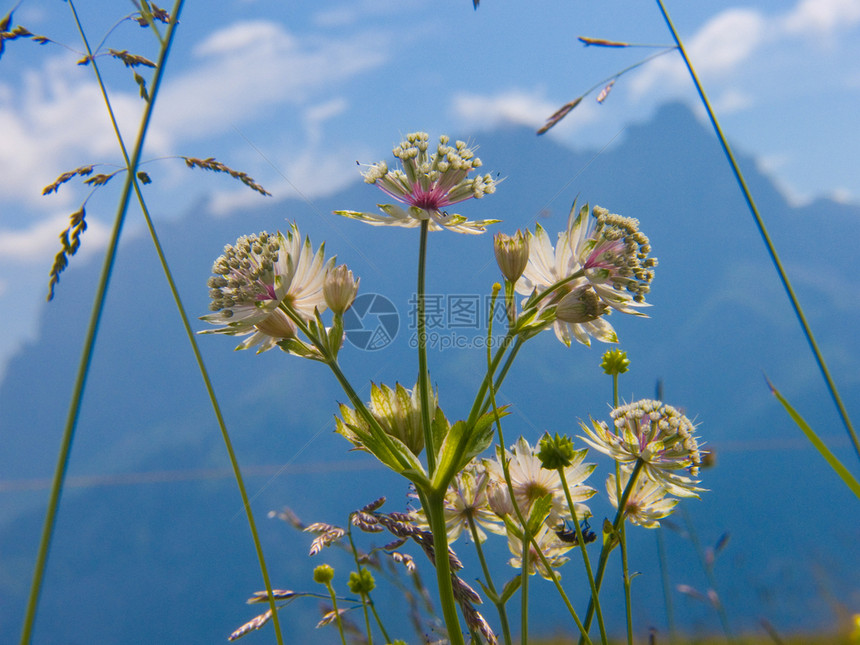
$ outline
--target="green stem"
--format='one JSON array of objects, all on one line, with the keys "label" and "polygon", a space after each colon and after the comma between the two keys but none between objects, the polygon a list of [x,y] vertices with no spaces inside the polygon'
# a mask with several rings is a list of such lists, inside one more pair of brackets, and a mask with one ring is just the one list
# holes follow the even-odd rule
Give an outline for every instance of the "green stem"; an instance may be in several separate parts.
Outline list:
[{"label": "green stem", "polygon": [[456,602],[453,592],[452,575],[448,553],[448,544],[444,514],[444,491],[434,491],[429,492],[422,497],[424,507],[433,536],[433,544],[435,556],[435,567],[439,592],[439,598],[444,620],[448,633],[450,645],[465,645],[456,606]]},{"label": "green stem", "polygon": [[[628,482],[619,500],[618,509],[613,524],[613,530],[618,533],[621,525],[625,518],[624,510],[639,474],[645,462],[641,458],[636,461]],[[607,543],[605,541],[600,553],[597,571],[595,578],[595,583],[598,595],[601,587],[611,548],[607,548]],[[589,630],[594,616],[594,602],[592,599],[589,603],[586,614],[584,624],[586,632]],[[584,641],[581,637],[579,644],[583,645]]]},{"label": "green stem", "polygon": [[338,611],[336,594],[330,581],[324,584],[329,592],[338,629],[341,639],[342,645],[346,645],[345,635],[342,622],[339,611]]},{"label": "green stem", "polygon": [[418,362],[419,366],[418,385],[420,396],[422,423],[425,441],[428,470],[428,474],[432,481],[436,466],[436,447],[433,442],[433,436],[431,423],[430,404],[431,395],[428,376],[426,324],[425,279],[427,239],[429,227],[429,219],[421,222],[417,286],[417,310]]},{"label": "green stem", "polygon": [[[619,528],[622,564],[622,576],[625,600],[627,638],[628,645],[632,645],[632,632],[633,628],[632,621],[631,591],[626,536],[626,522],[622,522]],[[621,469],[619,463],[615,461],[616,485],[616,499],[620,499],[622,495],[620,488]]]},{"label": "green stem", "polygon": [[[372,645],[372,635],[369,623],[367,619],[367,605],[369,605],[386,643],[390,643],[390,639],[375,608],[375,606],[369,593],[367,594],[361,594],[361,599],[364,606],[367,626],[367,639],[368,645]],[[347,528],[347,535],[356,568],[360,576],[365,568],[361,563],[358,552],[355,546],[352,533],[352,522],[350,517],[350,522]]]},{"label": "green stem", "polygon": [[[278,608],[272,591],[272,587],[261,543],[247,492],[235,452],[210,378],[188,317],[156,230],[136,177],[133,177],[133,187],[159,260],[197,364],[224,442],[246,515],[272,613],[273,628],[279,645],[283,643],[278,614]],[[130,160],[116,121],[96,62],[93,57],[92,65],[109,111],[111,120],[127,167],[130,167]]]},{"label": "green stem", "polygon": [[[131,161],[118,205],[113,228],[106,252],[93,304],[62,438],[38,550],[20,641],[21,645],[26,645],[30,643],[47,562],[66,474],[73,440],[98,331],[121,232],[129,204],[132,184],[140,158],[153,107],[175,31],[183,0],[176,0],[164,44],[161,49],[153,80],[151,99],[145,107]],[[69,1],[69,5],[79,26],[73,2]]]},{"label": "green stem", "polygon": [[562,485],[575,529],[579,546],[581,551],[589,583],[592,598],[595,604],[598,624],[603,645],[608,644],[604,621],[597,588],[595,582],[590,560],[587,551],[585,539],[577,516],[575,505],[572,498],[567,481],[564,475],[564,470],[561,466],[558,470],[559,477]]},{"label": "green stem", "polygon": [[484,555],[479,536],[473,517],[469,513],[468,518],[470,531],[487,585],[493,597],[493,602],[498,611],[504,639],[505,645],[512,645],[511,637],[505,603],[500,601],[496,589],[492,580],[491,574]]},{"label": "green stem", "polygon": [[764,224],[754,200],[729,144],[718,122],[710,103],[679,36],[661,0],[655,0],[676,43],[723,150],[745,199],[777,273],[823,377],[858,457],[860,459],[860,442],[834,382],[790,282]]},{"label": "green stem", "polygon": [[[584,640],[586,645],[593,645],[593,644],[572,605],[560,582],[559,578],[555,571],[551,566],[547,558],[539,548],[536,540],[532,536],[531,540],[536,552],[543,563],[565,604]],[[605,645],[606,641],[604,639],[603,643]]]},{"label": "green stem", "polygon": [[[532,538],[527,525],[524,521],[522,524],[523,530],[521,562],[521,645],[527,645],[528,641],[528,604],[529,558]],[[512,505],[516,508],[518,505],[511,489]],[[536,551],[541,554],[540,549],[536,547]]]}]

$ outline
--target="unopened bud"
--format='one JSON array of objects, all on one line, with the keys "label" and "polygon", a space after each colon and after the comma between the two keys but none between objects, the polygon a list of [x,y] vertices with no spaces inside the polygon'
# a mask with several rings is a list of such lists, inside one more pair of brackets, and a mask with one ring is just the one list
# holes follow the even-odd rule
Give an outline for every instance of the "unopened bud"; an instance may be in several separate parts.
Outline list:
[{"label": "unopened bud", "polygon": [[502,233],[497,233],[494,238],[494,253],[501,272],[508,281],[515,282],[522,276],[529,259],[529,245],[527,236],[519,229],[512,237]]},{"label": "unopened bud", "polygon": [[346,265],[339,265],[327,273],[324,284],[323,291],[324,296],[327,306],[336,314],[341,315],[350,307],[356,296],[360,280],[355,280],[352,272],[348,269]]}]

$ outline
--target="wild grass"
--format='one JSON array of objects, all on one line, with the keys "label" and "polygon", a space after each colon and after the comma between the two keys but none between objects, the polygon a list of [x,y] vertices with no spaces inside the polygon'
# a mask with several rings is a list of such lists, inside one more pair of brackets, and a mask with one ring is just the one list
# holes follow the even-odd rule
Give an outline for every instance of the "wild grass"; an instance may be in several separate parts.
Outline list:
[{"label": "wild grass", "polygon": [[[317,566],[317,582],[324,584],[333,605],[320,624],[336,626],[342,640],[393,642],[373,601],[374,573],[389,571],[374,557],[391,559],[414,575],[415,561],[399,548],[410,541],[423,553],[435,576],[440,619],[426,618],[448,643],[465,645],[467,635],[475,642],[566,643],[574,640],[542,640],[531,635],[529,619],[531,576],[537,573],[553,583],[579,632],[578,643],[635,642],[627,545],[634,527],[655,528],[683,498],[697,496],[702,457],[689,421],[669,405],[641,400],[629,418],[618,398],[618,380],[630,365],[620,353],[607,352],[602,369],[612,379],[613,426],[599,421],[581,429],[589,446],[613,459],[610,498],[616,500],[617,516],[603,524],[589,553],[587,500],[595,491],[583,483],[593,469],[567,437],[545,435],[538,447],[518,442],[508,451],[501,420],[509,413],[495,398],[524,343],[552,327],[562,342],[612,339],[615,332],[603,317],[611,309],[636,316],[653,273],[648,240],[631,221],[598,208],[573,206],[565,240],[576,253],[567,273],[539,281],[540,270],[552,265],[542,231],[497,236],[496,256],[505,281],[492,292],[506,311],[505,342],[494,352],[488,343],[485,372],[468,417],[450,422],[433,391],[425,328],[425,281],[429,230],[481,233],[490,221],[471,222],[448,210],[461,201],[493,194],[496,184],[490,174],[466,179],[480,164],[466,144],[441,139],[432,157],[424,133],[413,133],[400,148],[401,169],[391,173],[383,162],[364,176],[399,203],[381,206],[382,213],[339,212],[372,224],[419,228],[416,279],[418,335],[416,387],[378,388],[366,404],[337,363],[343,337],[343,316],[359,288],[351,272],[337,270],[298,233],[238,239],[233,250],[247,265],[224,264],[209,285],[219,298],[207,321],[225,325],[213,332],[230,335],[253,334],[244,347],[276,349],[329,366],[353,407],[342,406],[338,433],[403,477],[414,492],[419,511],[382,511],[381,499],[351,513],[346,528],[314,524],[302,527],[316,534],[312,555],[343,543],[357,567],[346,591],[336,592],[326,568]],[[184,3],[177,0],[169,12],[145,0],[126,18],[150,29],[157,47],[152,58],[123,49],[92,47],[72,1],[67,2],[84,47],[79,63],[93,69],[124,161],[120,169],[95,175],[95,164],[84,164],[62,174],[42,191],[46,196],[77,179],[94,192],[123,177],[115,218],[99,281],[62,438],[20,640],[30,644],[71,451],[121,233],[134,195],[158,254],[215,415],[241,497],[265,589],[252,595],[252,603],[266,602],[269,608],[240,627],[231,637],[240,638],[271,623],[277,643],[284,642],[278,612],[295,599],[319,595],[273,588],[237,458],[213,387],[141,189],[151,178],[140,170],[142,152]],[[860,442],[749,189],[692,64],[661,0],[656,2],[675,44],[600,82],[550,116],[541,133],[570,115],[586,96],[601,87],[597,102],[604,102],[622,75],[657,56],[678,52],[686,64],[858,457]],[[111,61],[131,70],[142,101],[139,131],[130,147],[121,135],[99,65]],[[622,562],[626,640],[612,640],[618,629],[604,624],[600,592],[610,556]],[[86,198],[60,236],[61,248],[49,273],[49,300],[58,286],[61,274],[81,246],[86,227]],[[574,547],[580,552],[591,592],[589,605],[576,611],[556,573]],[[485,561],[481,546],[483,529],[505,535],[521,574],[502,582]],[[464,581],[461,562],[449,546],[464,530],[471,534],[482,568],[480,592]],[[837,643],[847,636],[734,636],[723,613],[724,633],[718,642]],[[226,174],[264,196],[270,193],[247,174],[210,157],[182,156],[187,166]],[[0,22],[0,49],[21,38],[47,46],[55,41],[12,23],[12,12]],[[393,541],[372,553],[360,551],[353,540],[352,527],[368,533],[390,532]],[[797,424],[856,494],[856,481],[796,415]],[[654,633],[650,643],[718,643],[711,637],[662,637]],[[342,614],[347,603],[362,613],[364,624],[351,630]],[[598,38],[583,38],[586,45],[613,48],[636,45]],[[477,607],[496,609],[495,628]],[[524,289],[528,297],[518,305],[513,292]],[[720,612],[719,595],[712,587],[709,597]]]}]

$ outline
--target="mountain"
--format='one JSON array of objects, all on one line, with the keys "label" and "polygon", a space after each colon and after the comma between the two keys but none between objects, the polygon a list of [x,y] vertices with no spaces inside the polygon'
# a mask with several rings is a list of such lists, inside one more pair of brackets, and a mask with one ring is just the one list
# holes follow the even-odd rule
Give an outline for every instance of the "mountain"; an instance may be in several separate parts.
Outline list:
[{"label": "mountain", "polygon": [[[658,378],[664,383],[667,402],[685,409],[718,459],[716,468],[703,472],[703,499],[682,502],[686,515],[675,515],[678,532],[666,531],[671,580],[705,589],[706,582],[683,520],[686,516],[705,545],[729,531],[733,539],[715,565],[722,600],[737,630],[754,629],[762,616],[782,631],[828,628],[834,616],[828,597],[849,599],[860,591],[840,573],[860,568],[856,503],[807,444],[765,387],[765,373],[849,464],[856,463],[762,243],[714,137],[685,107],[670,103],[647,122],[630,126],[615,145],[601,152],[569,149],[516,127],[478,137],[485,168],[504,177],[495,195],[463,205],[467,217],[504,219],[497,229],[508,232],[540,223],[553,236],[563,228],[575,197],[639,219],[659,261],[647,319],[611,316],[633,366],[619,386],[624,400],[652,397]],[[262,586],[250,537],[218,429],[149,239],[133,237],[120,246],[76,435],[34,642],[217,643],[254,613],[243,601]],[[312,567],[331,556],[344,580],[350,564],[335,554],[304,558],[309,539],[265,514],[289,505],[304,519],[343,525],[349,512],[384,494],[392,511],[409,504],[404,484],[332,433],[335,402],[347,399],[323,366],[278,353],[233,352],[233,339],[198,337],[247,480],[275,587],[314,590]],[[0,619],[4,632],[19,630],[68,401],[100,266],[73,266],[63,277],[56,300],[44,308],[37,339],[12,359],[0,390]],[[344,347],[343,370],[366,398],[369,382],[412,385],[415,377],[409,298],[415,287],[416,230],[377,228],[331,215],[333,209],[373,210],[381,194],[359,182],[314,204],[283,201],[219,219],[201,207],[157,226],[190,316],[207,313],[207,280],[213,260],[239,235],[286,227],[289,220],[361,276],[362,293],[383,295],[398,308],[400,328],[394,343],[375,352]],[[860,207],[821,200],[804,207],[791,207],[750,157],[740,161],[850,411],[858,409],[860,341],[854,332],[860,301],[845,278],[857,273],[858,258],[850,243],[860,232]],[[598,368],[604,346],[564,348],[547,332],[524,348],[499,395],[501,403],[514,402],[506,436],[524,434],[533,444],[544,430],[578,434],[578,420],[605,416],[611,385]],[[498,277],[490,236],[430,235],[427,293],[482,300]],[[483,329],[440,327],[438,339],[465,339],[469,347],[440,349],[431,355],[431,374],[449,419],[464,417],[484,367]],[[636,571],[634,617],[642,628],[665,624],[653,533],[639,531],[629,552]],[[714,613],[682,596],[675,598],[677,620],[687,630],[718,631]],[[301,643],[317,621],[316,604],[308,600],[281,612],[288,631]],[[567,622],[551,591],[551,601],[535,603],[533,620],[550,631]],[[590,483],[601,492],[608,463],[595,455],[599,467]],[[466,543],[456,545],[474,578],[479,571]],[[611,512],[602,495],[592,505],[596,519]],[[564,579],[582,590],[574,569]],[[361,535],[364,547],[386,539]],[[249,643],[270,638],[263,633],[246,637]],[[335,643],[334,632],[313,635]],[[505,545],[494,552],[506,560]]]}]

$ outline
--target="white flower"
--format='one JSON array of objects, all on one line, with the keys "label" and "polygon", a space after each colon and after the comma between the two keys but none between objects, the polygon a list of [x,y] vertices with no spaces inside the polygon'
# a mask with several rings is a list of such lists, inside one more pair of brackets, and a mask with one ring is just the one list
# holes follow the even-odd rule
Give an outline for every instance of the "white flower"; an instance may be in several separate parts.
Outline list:
[{"label": "white flower", "polygon": [[483,164],[465,142],[457,141],[452,147],[446,135],[441,136],[435,153],[428,155],[429,135],[423,132],[410,133],[392,152],[401,161],[402,169],[390,170],[384,161],[371,165],[363,175],[366,183],[375,184],[384,192],[406,206],[379,204],[381,214],[342,210],[334,213],[376,225],[391,225],[405,227],[416,227],[429,220],[429,230],[448,230],[471,234],[484,233],[486,226],[500,220],[469,221],[462,215],[447,212],[447,207],[471,198],[480,198],[495,191],[496,183],[489,174],[468,178],[469,173]]},{"label": "white flower", "polygon": [[[696,487],[698,480],[693,479],[698,473],[701,457],[697,439],[693,434],[695,427],[692,422],[673,407],[654,400],[643,399],[614,409],[610,412],[614,428],[610,429],[606,423],[592,420],[592,425],[580,424],[586,435],[582,439],[594,448],[622,464],[633,464],[640,459],[644,462],[642,470],[647,478],[658,483],[673,495],[697,497],[697,492],[704,489]],[[690,476],[679,474],[684,469]]]},{"label": "white flower", "polygon": [[309,238],[303,241],[294,223],[286,235],[280,232],[273,234],[264,233],[240,237],[235,244],[225,246],[224,253],[214,263],[209,281],[212,314],[200,318],[221,328],[199,332],[240,336],[251,335],[236,348],[245,349],[258,346],[258,353],[271,349],[281,342],[296,337],[296,327],[285,311],[289,311],[303,320],[312,320],[315,310],[324,311],[326,307],[323,290],[326,275],[336,259],[325,260],[323,244],[314,254]]},{"label": "white flower", "polygon": [[[667,498],[667,491],[662,485],[647,478],[644,474],[640,473],[635,482],[634,487],[627,499],[624,511],[625,517],[633,523],[646,528],[658,528],[660,519],[664,518],[671,513],[679,500],[671,497]],[[618,508],[618,499],[615,474],[610,474],[607,479],[606,486],[609,499],[614,508]],[[621,488],[622,494],[629,482],[630,470],[622,467]]]},{"label": "white flower", "polygon": [[[510,451],[505,451],[504,458],[509,460],[509,469],[514,496],[523,516],[528,517],[534,503],[548,494],[552,494],[552,509],[546,523],[552,527],[558,526],[563,520],[571,520],[572,518],[558,471],[543,468],[534,448],[529,445],[528,441],[521,437]],[[595,468],[595,464],[583,463],[587,450],[583,449],[573,453],[570,465],[564,468],[564,476],[574,503],[578,520],[592,516],[589,508],[583,503],[594,494],[596,490],[582,483]],[[495,460],[485,460],[486,467],[501,487],[506,487],[500,454]]]},{"label": "white flower", "polygon": [[[492,479],[486,468],[479,464],[472,463],[455,476],[445,497],[444,515],[449,543],[453,543],[464,531],[471,537],[470,520],[474,523],[479,542],[485,541],[487,536],[484,529],[503,536],[506,531],[503,523],[489,506],[488,497],[489,489]],[[420,526],[428,526],[423,509],[412,513]]]},{"label": "white flower", "polygon": [[[560,567],[570,559],[564,555],[576,545],[562,541],[557,535],[553,529],[543,524],[535,537],[535,541],[552,569]],[[528,565],[528,575],[533,575],[537,571],[544,579],[551,579],[551,574],[544,564],[533,544],[529,546]],[[522,554],[523,550],[522,538],[508,531],[508,543],[509,549],[513,556],[509,561],[510,566],[522,570]],[[555,577],[561,577],[557,573]]]},{"label": "white flower", "polygon": [[646,306],[644,295],[648,290],[656,260],[646,257],[650,249],[647,238],[639,231],[637,220],[614,215],[599,207],[594,208],[590,218],[587,205],[578,210],[574,204],[570,214],[566,230],[560,233],[554,249],[545,230],[539,224],[529,241],[529,262],[516,285],[517,292],[531,297],[523,301],[523,307],[535,305],[542,310],[556,306],[554,330],[558,339],[569,346],[572,338],[589,346],[591,336],[603,342],[618,342],[613,326],[605,318],[611,308],[624,313],[642,315],[636,308]]}]

